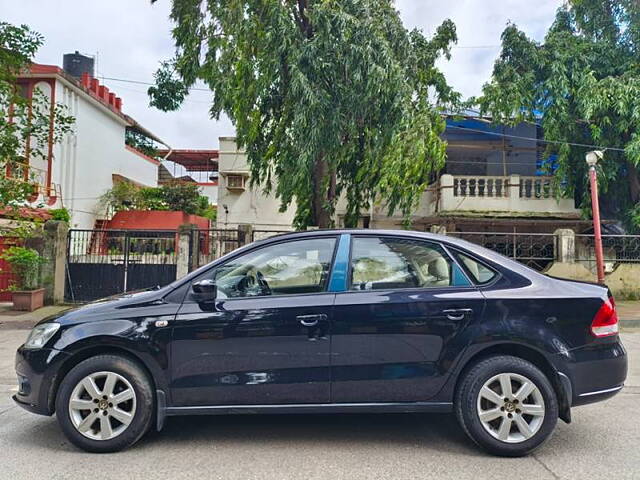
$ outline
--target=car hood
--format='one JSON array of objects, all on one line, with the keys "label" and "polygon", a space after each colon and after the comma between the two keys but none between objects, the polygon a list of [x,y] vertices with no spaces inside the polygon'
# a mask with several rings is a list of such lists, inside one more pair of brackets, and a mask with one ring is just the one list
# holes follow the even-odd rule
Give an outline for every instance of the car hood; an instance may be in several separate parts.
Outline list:
[{"label": "car hood", "polygon": [[113,296],[102,299],[77,307],[66,310],[42,319],[38,324],[55,321],[63,325],[68,325],[83,322],[101,320],[108,316],[108,314],[125,309],[151,304],[162,299],[165,293],[163,289],[156,289],[125,293]]}]

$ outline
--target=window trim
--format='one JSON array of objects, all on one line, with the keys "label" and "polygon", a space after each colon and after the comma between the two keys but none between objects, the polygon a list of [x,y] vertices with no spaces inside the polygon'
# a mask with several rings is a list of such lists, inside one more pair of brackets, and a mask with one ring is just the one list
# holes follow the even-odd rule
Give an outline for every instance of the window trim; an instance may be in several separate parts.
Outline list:
[{"label": "window trim", "polygon": [[335,241],[330,264],[330,266],[325,287],[322,292],[295,293],[291,294],[252,296],[223,298],[219,300],[225,302],[229,301],[265,299],[298,297],[331,294],[338,293],[329,291],[330,280],[332,276],[339,244],[340,235],[316,235],[302,238],[284,239],[277,241],[271,242],[265,245],[259,245],[233,256],[223,263],[213,266],[192,279],[188,282],[189,286],[188,291],[183,300],[184,304],[192,290],[192,284],[212,271],[225,265],[229,262],[262,249],[287,243],[323,239],[331,239]]},{"label": "window trim", "polygon": [[[477,290],[478,288],[469,276],[467,270],[462,268],[454,257],[447,248],[448,246],[436,240],[425,239],[408,236],[382,235],[369,234],[352,234],[350,244],[346,291],[337,293],[380,293],[404,291],[425,291],[429,292],[433,291],[470,290]],[[353,264],[352,260],[353,248],[355,241],[359,238],[372,238],[410,241],[435,245],[439,246],[452,263],[456,265],[460,268],[462,273],[469,283],[469,285],[460,286],[452,285],[445,286],[397,288],[373,290],[351,290],[352,284],[352,270]]]},{"label": "window trim", "polygon": [[460,266],[463,270],[468,279],[472,282],[472,284],[478,288],[483,288],[490,287],[497,283],[503,276],[501,272],[491,266],[486,262],[480,259],[475,255],[467,251],[454,246],[447,246],[453,253],[450,255],[458,261],[457,256],[459,254],[465,255],[494,273],[494,277],[490,281],[482,283],[476,281],[467,268],[462,262],[458,262]]}]

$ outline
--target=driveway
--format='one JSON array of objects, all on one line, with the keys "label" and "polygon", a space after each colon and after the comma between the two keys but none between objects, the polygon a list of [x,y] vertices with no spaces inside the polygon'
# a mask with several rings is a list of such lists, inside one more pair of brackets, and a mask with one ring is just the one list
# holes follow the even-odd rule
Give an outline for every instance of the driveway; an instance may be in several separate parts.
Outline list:
[{"label": "driveway", "polygon": [[461,431],[452,415],[407,414],[403,415],[332,415],[196,417],[169,418],[163,432],[151,434],[131,449],[121,453],[97,455],[81,452],[68,443],[60,431],[55,419],[30,414],[13,404],[9,397],[16,389],[13,365],[14,351],[24,340],[28,332],[24,330],[0,330],[0,470],[2,478],[42,479],[187,479],[350,479],[528,479],[607,479],[640,478],[640,366],[633,361],[640,356],[640,333],[623,333],[623,340],[630,354],[630,375],[624,391],[607,402],[574,409],[572,425],[559,422],[555,435],[535,455],[519,459],[491,458],[477,450]]}]

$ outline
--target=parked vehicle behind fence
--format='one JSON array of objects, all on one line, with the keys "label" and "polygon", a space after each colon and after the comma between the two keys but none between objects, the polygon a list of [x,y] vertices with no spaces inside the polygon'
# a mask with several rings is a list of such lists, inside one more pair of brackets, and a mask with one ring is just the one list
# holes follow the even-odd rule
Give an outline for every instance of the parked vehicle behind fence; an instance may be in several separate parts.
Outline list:
[{"label": "parked vehicle behind fence", "polygon": [[95,452],[113,452],[133,445],[151,428],[161,430],[167,416],[243,413],[454,412],[467,435],[487,452],[513,457],[531,452],[549,438],[559,417],[569,424],[572,407],[607,399],[621,390],[627,374],[627,356],[619,337],[615,303],[607,287],[547,277],[498,254],[456,238],[413,232],[361,230],[335,230],[288,234],[249,244],[160,289],[106,299],[41,321],[15,356],[20,391],[13,398],[26,409],[46,416],[55,413],[66,436],[78,447]]}]

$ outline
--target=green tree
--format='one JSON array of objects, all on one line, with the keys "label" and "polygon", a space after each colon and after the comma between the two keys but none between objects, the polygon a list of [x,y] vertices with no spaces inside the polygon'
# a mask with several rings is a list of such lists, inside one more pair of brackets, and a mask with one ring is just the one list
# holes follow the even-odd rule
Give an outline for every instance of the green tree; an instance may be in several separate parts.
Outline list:
[{"label": "green tree", "polygon": [[[34,158],[46,158],[50,129],[50,117],[49,100],[36,89],[30,101],[23,97],[16,83],[16,78],[19,73],[30,66],[33,57],[43,41],[42,36],[25,26],[14,26],[5,22],[0,22],[0,173],[0,207],[15,207],[23,204],[34,191],[34,181],[24,163],[27,143],[29,146],[29,157]],[[70,131],[74,118],[66,114],[64,106],[56,105],[53,110],[54,119],[53,138],[54,143],[59,142],[66,133]]]},{"label": "green tree", "polygon": [[124,181],[116,183],[113,187],[103,194],[100,201],[101,205],[109,211],[115,212],[131,210],[182,211],[186,213],[200,215],[210,219],[215,219],[215,207],[209,204],[208,198],[200,194],[200,188],[197,184],[176,179],[159,187],[141,187],[131,182]]},{"label": "green tree", "polygon": [[160,187],[162,197],[167,206],[168,210],[177,211],[182,211],[189,214],[196,214],[202,209],[203,205],[202,199],[204,199],[204,207],[208,206],[208,200],[200,195],[200,187],[194,183],[174,180],[165,184]]},{"label": "green tree", "polygon": [[533,41],[514,25],[509,25],[502,34],[502,51],[495,64],[491,81],[484,86],[482,96],[477,100],[482,112],[493,117],[493,121],[515,124],[521,121],[541,121],[545,139],[556,143],[547,145],[546,154],[558,154],[559,167],[556,179],[564,194],[576,196],[587,215],[591,210],[584,153],[594,148],[576,146],[571,143],[611,147],[600,166],[599,176],[606,212],[622,219],[630,219],[633,206],[640,202],[640,179],[638,169],[640,161],[640,3],[634,0],[569,0],[557,13],[555,20],[541,44]]},{"label": "green tree", "polygon": [[294,225],[330,227],[338,198],[343,194],[347,201],[346,225],[354,225],[372,200],[383,199],[391,214],[397,209],[409,217],[430,179],[444,164],[445,144],[439,137],[446,127],[440,113],[460,100],[434,64],[442,56],[448,57],[451,43],[457,41],[453,23],[447,19],[429,40],[420,32],[406,30],[391,0],[171,0],[176,54],[172,61],[163,63],[156,76],[156,86],[149,89],[152,105],[166,111],[177,108],[195,82],[202,80],[213,93],[211,115],[216,118],[226,112],[236,127],[238,143],[246,148],[253,186],[257,184],[280,198],[282,211],[295,201],[297,208]]}]

